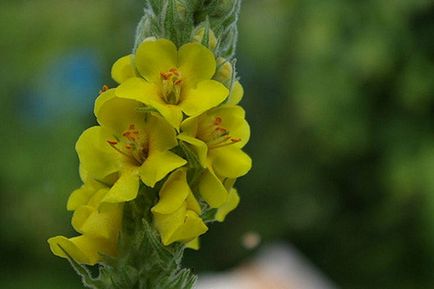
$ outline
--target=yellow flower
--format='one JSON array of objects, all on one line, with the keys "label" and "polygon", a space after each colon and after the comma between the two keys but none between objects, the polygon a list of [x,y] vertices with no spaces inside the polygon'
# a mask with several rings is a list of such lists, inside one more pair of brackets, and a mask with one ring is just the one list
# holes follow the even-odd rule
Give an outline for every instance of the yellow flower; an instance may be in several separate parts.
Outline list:
[{"label": "yellow flower", "polygon": [[250,129],[248,124],[245,119],[245,112],[241,107],[225,105],[221,107],[213,109],[197,117],[191,117],[185,120],[181,126],[182,133],[177,138],[190,145],[196,154],[201,165],[207,169],[201,177],[199,184],[199,191],[207,203],[213,208],[217,208],[227,202],[228,192],[221,180],[227,178],[234,179],[244,175],[251,169],[251,160],[249,156],[242,151],[242,147],[247,143],[250,136]]},{"label": "yellow flower", "polygon": [[164,245],[170,245],[171,243],[179,241],[188,243],[207,231],[208,229],[200,217],[201,209],[199,204],[193,194],[187,182],[186,171],[184,167],[173,172],[164,184],[159,193],[160,200],[151,210],[153,214],[155,226],[159,232]]},{"label": "yellow flower", "polygon": [[82,235],[75,237],[69,239],[63,236],[57,236],[49,239],[48,242],[53,253],[58,256],[66,258],[66,253],[78,263],[83,264],[93,265],[99,262],[103,255],[112,256],[116,256],[117,242],[122,220],[122,204],[103,203],[102,201],[109,191],[109,188],[97,182],[92,182],[84,184],[80,189],[73,192],[69,198],[67,208],[74,211],[72,222],[73,228]]},{"label": "yellow flower", "polygon": [[[189,116],[199,115],[207,110],[216,106],[223,102],[228,95],[228,90],[223,84],[211,79],[215,73],[216,63],[214,55],[209,49],[198,43],[187,43],[178,50],[172,42],[166,39],[151,40],[143,42],[138,48],[134,57],[135,68],[133,65],[133,59],[131,55],[120,59],[113,67],[112,76],[121,84],[116,89],[116,96],[136,100],[154,108],[174,127],[178,129],[183,117],[183,113]],[[136,69],[141,76],[134,76]]]},{"label": "yellow flower", "polygon": [[140,180],[148,186],[152,187],[170,172],[175,169],[186,164],[185,160],[169,150],[178,145],[175,130],[161,117],[139,111],[142,104],[130,99],[124,99],[116,97],[113,89],[101,94],[96,101],[95,108],[95,114],[100,125],[86,130],[80,137],[77,143],[76,148],[80,161],[80,171],[83,180],[93,179],[103,182],[112,186],[104,198],[104,202],[124,202],[132,200],[137,196]]}]

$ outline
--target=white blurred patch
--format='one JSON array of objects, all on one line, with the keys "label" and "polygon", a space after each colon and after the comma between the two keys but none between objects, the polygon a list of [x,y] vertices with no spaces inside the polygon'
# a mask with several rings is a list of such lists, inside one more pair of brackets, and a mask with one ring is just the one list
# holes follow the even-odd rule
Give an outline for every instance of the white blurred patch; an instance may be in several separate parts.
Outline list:
[{"label": "white blurred patch", "polygon": [[254,260],[243,265],[229,272],[220,274],[208,274],[199,276],[199,280],[197,289],[334,289],[338,288],[328,280],[291,246],[285,245],[273,245],[262,250]]},{"label": "white blurred patch", "polygon": [[243,247],[249,250],[256,248],[261,242],[261,236],[256,232],[253,231],[245,233],[242,237],[242,240],[241,240]]}]

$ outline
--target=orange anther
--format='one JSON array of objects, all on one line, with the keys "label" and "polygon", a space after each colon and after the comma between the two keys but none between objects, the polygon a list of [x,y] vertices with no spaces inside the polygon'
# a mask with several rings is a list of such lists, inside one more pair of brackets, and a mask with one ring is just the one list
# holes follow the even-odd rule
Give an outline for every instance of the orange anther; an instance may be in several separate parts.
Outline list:
[{"label": "orange anther", "polygon": [[113,141],[107,140],[107,142],[111,145],[115,145],[119,143],[117,141]]},{"label": "orange anther", "polygon": [[221,127],[217,127],[215,130],[220,132],[224,134],[225,132],[226,134],[227,130]]},{"label": "orange anther", "polygon": [[160,76],[165,80],[168,80],[170,76],[171,75],[169,75],[166,73],[160,72]]},{"label": "orange anther", "polygon": [[109,91],[109,87],[107,85],[103,85],[102,89],[99,91],[99,95],[100,94],[107,91],[108,89]]},{"label": "orange anther", "polygon": [[222,118],[220,117],[216,117],[214,123],[216,125],[220,125],[222,122]]}]

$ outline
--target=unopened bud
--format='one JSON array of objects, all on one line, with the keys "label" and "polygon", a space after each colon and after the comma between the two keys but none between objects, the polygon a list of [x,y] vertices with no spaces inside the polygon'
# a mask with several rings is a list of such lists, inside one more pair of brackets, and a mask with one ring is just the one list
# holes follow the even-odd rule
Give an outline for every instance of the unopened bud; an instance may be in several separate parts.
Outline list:
[{"label": "unopened bud", "polygon": [[185,19],[186,17],[186,7],[184,5],[186,4],[182,4],[178,2],[176,2],[176,11],[180,19]]},{"label": "unopened bud", "polygon": [[232,80],[233,68],[231,63],[227,60],[223,58],[219,57],[217,60],[217,70],[215,76],[214,74],[214,79],[226,85],[230,85],[230,81]]},{"label": "unopened bud", "polygon": [[211,17],[218,17],[227,16],[231,11],[236,3],[234,3],[240,0],[216,0],[219,2],[214,9],[214,10],[209,13]]},{"label": "unopened bud", "polygon": [[214,50],[216,47],[217,43],[217,39],[214,33],[211,29],[208,29],[208,43],[203,43],[206,35],[205,34],[206,30],[204,26],[199,26],[194,33],[193,40],[193,41],[201,43],[207,46],[210,50]]}]

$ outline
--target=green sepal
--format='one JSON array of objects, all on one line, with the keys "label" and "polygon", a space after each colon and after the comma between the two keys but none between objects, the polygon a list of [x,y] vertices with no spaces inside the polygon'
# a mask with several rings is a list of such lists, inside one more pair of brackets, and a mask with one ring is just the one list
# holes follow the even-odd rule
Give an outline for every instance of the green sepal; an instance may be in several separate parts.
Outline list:
[{"label": "green sepal", "polygon": [[210,35],[209,37],[210,31],[210,24],[209,19],[207,16],[206,19],[203,24],[204,30],[204,35],[201,44],[209,48],[209,43]]},{"label": "green sepal", "polygon": [[177,24],[175,5],[174,0],[167,0],[166,3],[164,10],[165,14],[162,14],[162,18],[164,19],[162,24],[164,29],[163,34],[164,37],[171,40],[176,44],[178,44],[179,40],[178,39],[178,33],[176,28],[178,23]]},{"label": "green sepal", "polygon": [[67,259],[74,270],[81,278],[82,282],[85,287],[93,289],[97,289],[106,288],[104,282],[99,279],[93,278],[91,273],[88,268],[84,265],[77,263],[68,253],[61,245],[58,245],[60,249],[64,252],[67,257]]}]

